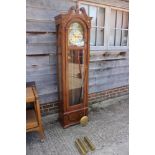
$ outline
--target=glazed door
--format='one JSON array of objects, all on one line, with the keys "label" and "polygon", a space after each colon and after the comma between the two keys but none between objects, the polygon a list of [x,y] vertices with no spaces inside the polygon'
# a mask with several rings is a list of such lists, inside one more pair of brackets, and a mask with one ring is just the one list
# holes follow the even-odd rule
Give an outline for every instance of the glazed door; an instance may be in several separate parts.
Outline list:
[{"label": "glazed door", "polygon": [[84,96],[85,90],[85,82],[86,78],[85,78],[87,73],[85,67],[86,69],[86,54],[84,41],[85,39],[84,31],[82,25],[79,25],[81,24],[77,22],[73,22],[70,26],[68,30],[68,36],[67,61],[67,72],[68,94],[68,109],[73,109],[77,107],[79,108],[82,107],[85,100],[85,94]]},{"label": "glazed door", "polygon": [[69,50],[68,57],[68,75],[69,99],[69,106],[71,106],[79,104],[83,102],[84,96],[84,87],[85,73],[85,69],[84,62],[85,64],[84,57],[84,50]]}]

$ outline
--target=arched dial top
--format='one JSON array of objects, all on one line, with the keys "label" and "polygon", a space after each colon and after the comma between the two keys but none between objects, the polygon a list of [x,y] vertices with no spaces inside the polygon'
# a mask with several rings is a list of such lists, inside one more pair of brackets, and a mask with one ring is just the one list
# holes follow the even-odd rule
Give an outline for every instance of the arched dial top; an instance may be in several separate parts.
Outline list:
[{"label": "arched dial top", "polygon": [[81,46],[79,47],[84,46],[84,35],[83,28],[81,24],[77,22],[73,22],[72,24],[71,22],[68,32],[68,45],[71,46]]}]

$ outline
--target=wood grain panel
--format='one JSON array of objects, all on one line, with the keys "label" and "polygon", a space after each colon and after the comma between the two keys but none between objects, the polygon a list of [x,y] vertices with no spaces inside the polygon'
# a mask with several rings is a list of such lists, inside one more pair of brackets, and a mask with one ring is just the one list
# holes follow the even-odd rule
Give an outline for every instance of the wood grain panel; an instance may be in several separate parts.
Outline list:
[{"label": "wood grain panel", "polygon": [[26,48],[27,52],[27,55],[34,55],[49,54],[56,53],[56,45],[46,44],[27,44]]},{"label": "wood grain panel", "polygon": [[101,51],[99,52],[91,52],[90,57],[90,62],[98,61],[109,60],[113,60],[126,59],[128,55],[128,52],[124,51]]},{"label": "wood grain panel", "polygon": [[85,0],[85,2],[89,2],[101,5],[106,5],[116,7],[127,9],[129,9],[129,2],[128,2],[124,0],[125,1],[119,0]]},{"label": "wood grain panel", "polygon": [[39,96],[40,101],[40,105],[41,104],[57,101],[58,99],[58,93],[54,93],[50,94],[51,93],[42,95]]},{"label": "wood grain panel", "polygon": [[126,85],[128,85],[128,79],[124,79],[126,80],[117,81],[119,82],[111,83],[109,85],[109,83],[101,85],[95,85],[89,86],[89,94],[92,93],[99,92],[110,89],[123,86]]},{"label": "wood grain panel", "polygon": [[26,8],[26,17],[27,19],[42,20],[50,20],[48,21],[54,20],[54,17],[60,13],[60,10],[47,9],[43,8],[40,8],[28,6]]},{"label": "wood grain panel", "polygon": [[42,8],[54,10],[65,10],[63,9],[68,10],[71,6],[75,5],[75,2],[71,0],[55,0],[57,1],[53,0],[36,0],[38,1],[32,0],[27,0],[26,6],[34,7],[38,8]]},{"label": "wood grain panel", "polygon": [[49,74],[53,75],[57,74],[56,67],[55,65],[51,66],[51,65],[47,66],[41,66],[31,67],[27,67],[27,68],[26,72],[27,76],[36,75],[41,76],[39,75],[44,75]]},{"label": "wood grain panel", "polygon": [[38,94],[41,95],[48,94],[57,93],[58,92],[58,88],[57,84],[52,84],[48,83],[47,85],[46,83],[44,84],[40,85],[42,84],[38,85],[37,86]]},{"label": "wood grain panel", "polygon": [[53,33],[39,34],[31,34],[27,33],[26,38],[26,43],[29,44],[41,44],[45,43],[48,44],[46,43],[51,44],[56,44],[56,35]]},{"label": "wood grain panel", "polygon": [[118,74],[124,73],[128,73],[129,72],[128,67],[129,66],[124,66],[126,67],[120,67],[107,69],[103,70],[105,69],[94,70],[90,70],[89,73],[89,78],[94,77],[98,78],[96,77],[102,77],[103,75],[106,76]]},{"label": "wood grain panel", "polygon": [[53,54],[38,55],[27,55],[26,58],[26,65],[28,68],[32,67],[32,68],[36,67],[37,68],[39,66],[47,66],[52,65],[50,66],[56,65],[57,61],[57,57],[56,53],[51,53]]},{"label": "wood grain panel", "polygon": [[123,73],[119,74],[106,76],[95,78],[90,78],[89,81],[89,86],[91,87],[93,85],[101,85],[109,83],[109,84],[125,80],[125,79],[129,79],[129,74],[127,73]]},{"label": "wood grain panel", "polygon": [[125,59],[126,60],[116,60],[118,61],[114,60],[108,61],[103,61],[91,62],[89,65],[89,70],[104,69],[112,68],[116,67],[127,66],[129,65],[129,61]]},{"label": "wood grain panel", "polygon": [[27,82],[34,81],[37,83],[38,82],[52,81],[54,82],[57,81],[57,75],[55,74],[51,75],[53,74],[48,74],[36,75],[30,74],[32,75],[27,75],[26,80]]},{"label": "wood grain panel", "polygon": [[28,20],[27,18],[26,25],[26,31],[29,32],[55,32],[56,31],[55,28],[55,24],[53,20],[53,23],[51,19],[51,21],[47,20],[48,21],[44,20]]},{"label": "wood grain panel", "polygon": [[49,65],[49,58],[50,60],[49,55],[45,55],[47,56],[26,56],[26,65],[27,67],[36,66],[45,66]]}]

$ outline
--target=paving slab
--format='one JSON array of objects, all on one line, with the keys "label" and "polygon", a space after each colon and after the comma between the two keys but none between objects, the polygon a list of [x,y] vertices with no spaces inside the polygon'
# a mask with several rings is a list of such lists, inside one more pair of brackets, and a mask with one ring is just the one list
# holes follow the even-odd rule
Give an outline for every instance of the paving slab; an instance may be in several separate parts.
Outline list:
[{"label": "paving slab", "polygon": [[62,128],[58,121],[54,121],[48,116],[43,118],[43,122],[45,133],[46,138],[44,142],[40,142],[37,132],[27,133],[26,140],[26,154],[29,155],[80,155],[74,143],[75,139],[82,136],[88,136],[94,144],[96,148],[93,152],[90,151],[86,154],[91,155],[129,155],[129,144],[128,142],[129,138],[128,133],[129,135],[129,104],[128,95],[124,96],[107,101],[99,103],[95,105],[91,106],[89,113],[89,122],[87,126],[83,127],[79,125],[75,125],[65,129]]}]

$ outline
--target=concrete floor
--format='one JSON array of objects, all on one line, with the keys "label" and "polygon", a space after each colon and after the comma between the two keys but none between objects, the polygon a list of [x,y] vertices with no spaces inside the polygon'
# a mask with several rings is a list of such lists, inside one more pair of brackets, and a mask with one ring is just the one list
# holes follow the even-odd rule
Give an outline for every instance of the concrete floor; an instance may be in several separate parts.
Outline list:
[{"label": "concrete floor", "polygon": [[27,142],[26,150],[28,155],[80,155],[76,148],[74,142],[76,138],[83,136],[88,136],[94,144],[96,146],[96,150],[93,152],[89,151],[88,155],[129,155],[128,137],[129,117],[128,95],[98,103],[90,107],[89,118],[89,122],[87,126],[83,127],[77,125],[64,129],[60,126],[59,122],[51,121],[50,116],[46,117],[43,117],[43,121],[45,132],[46,139],[44,142],[40,142],[39,137],[37,133],[27,133],[26,144]]}]

